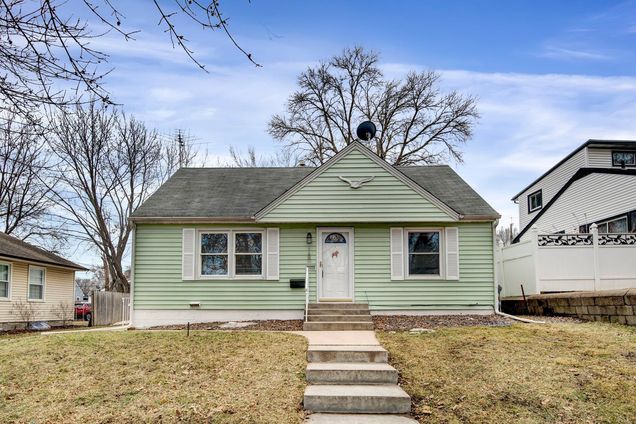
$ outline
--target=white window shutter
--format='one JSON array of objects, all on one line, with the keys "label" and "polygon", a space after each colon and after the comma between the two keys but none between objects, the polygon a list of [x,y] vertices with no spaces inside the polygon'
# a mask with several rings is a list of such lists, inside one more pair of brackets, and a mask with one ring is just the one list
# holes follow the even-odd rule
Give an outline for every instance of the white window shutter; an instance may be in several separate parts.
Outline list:
[{"label": "white window shutter", "polygon": [[196,234],[195,229],[189,228],[184,228],[182,235],[182,280],[195,280],[195,257],[196,247],[195,249]]},{"label": "white window shutter", "polygon": [[458,227],[446,227],[445,232],[446,261],[446,280],[459,280],[459,234]]},{"label": "white window shutter", "polygon": [[267,243],[266,276],[267,280],[279,280],[279,228],[267,228]]},{"label": "white window shutter", "polygon": [[391,280],[404,280],[404,266],[405,262],[404,257],[404,235],[403,228],[399,227],[394,227],[390,229],[391,271]]}]

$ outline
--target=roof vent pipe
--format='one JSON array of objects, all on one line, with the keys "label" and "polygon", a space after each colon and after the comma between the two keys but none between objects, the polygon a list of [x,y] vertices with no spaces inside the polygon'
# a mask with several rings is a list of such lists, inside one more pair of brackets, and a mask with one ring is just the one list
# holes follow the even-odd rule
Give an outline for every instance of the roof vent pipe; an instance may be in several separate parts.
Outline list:
[{"label": "roof vent pipe", "polygon": [[304,160],[300,160],[297,165],[299,167],[305,167],[306,165]]}]

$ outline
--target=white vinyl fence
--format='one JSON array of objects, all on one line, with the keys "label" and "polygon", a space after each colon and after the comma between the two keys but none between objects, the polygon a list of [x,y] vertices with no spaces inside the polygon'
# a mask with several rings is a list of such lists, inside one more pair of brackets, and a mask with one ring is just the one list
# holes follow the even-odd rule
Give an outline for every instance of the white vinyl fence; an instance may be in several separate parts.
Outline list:
[{"label": "white vinyl fence", "polygon": [[636,234],[598,234],[596,226],[592,225],[590,234],[538,234],[536,227],[531,229],[529,240],[498,249],[497,260],[499,283],[503,288],[501,297],[521,296],[521,284],[526,295],[549,292],[606,290],[636,287]]}]

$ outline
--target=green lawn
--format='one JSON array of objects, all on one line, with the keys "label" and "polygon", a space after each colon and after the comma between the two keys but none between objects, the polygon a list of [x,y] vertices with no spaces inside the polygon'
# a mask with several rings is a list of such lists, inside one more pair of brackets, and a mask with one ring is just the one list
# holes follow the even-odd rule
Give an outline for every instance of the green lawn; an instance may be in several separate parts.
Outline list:
[{"label": "green lawn", "polygon": [[301,403],[305,382],[305,361],[306,341],[302,337],[283,333],[229,332],[202,332],[193,332],[188,339],[183,332],[107,332],[44,336],[38,335],[0,336],[0,422],[63,422],[74,423],[113,422],[176,422],[249,423],[301,423],[303,416]]},{"label": "green lawn", "polygon": [[492,423],[636,423],[636,329],[617,325],[601,324],[567,324],[525,325],[519,324],[512,327],[443,329],[429,334],[412,335],[404,332],[378,334],[383,345],[390,351],[391,363],[400,371],[401,385],[414,399],[413,412],[422,423]]}]

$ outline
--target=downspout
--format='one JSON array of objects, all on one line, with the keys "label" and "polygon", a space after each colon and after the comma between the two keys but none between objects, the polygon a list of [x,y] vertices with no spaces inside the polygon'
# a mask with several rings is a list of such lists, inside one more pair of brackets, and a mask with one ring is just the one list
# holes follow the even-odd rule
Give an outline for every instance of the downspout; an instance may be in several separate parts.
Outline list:
[{"label": "downspout", "polygon": [[127,327],[134,327],[134,291],[135,269],[135,264],[136,230],[136,224],[132,221],[132,227],[131,258],[131,264],[130,285],[129,283],[130,289],[129,293],[130,295],[130,302],[129,322]]},{"label": "downspout", "polygon": [[499,218],[493,222],[492,229],[492,240],[493,262],[493,273],[494,277],[493,286],[493,297],[494,301],[493,308],[496,314],[499,312],[499,295],[498,291],[499,279],[499,272],[497,264],[497,239],[496,228],[499,222]]}]

